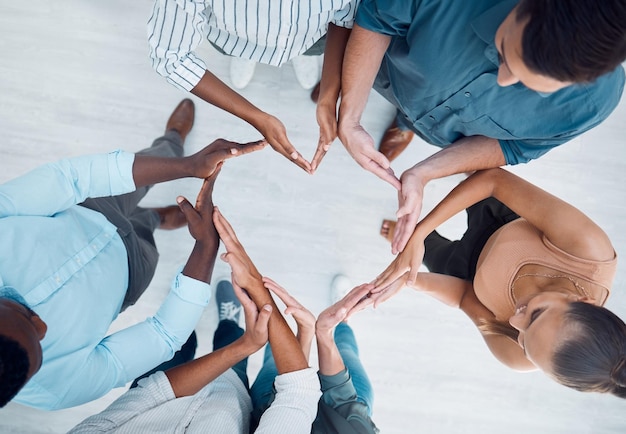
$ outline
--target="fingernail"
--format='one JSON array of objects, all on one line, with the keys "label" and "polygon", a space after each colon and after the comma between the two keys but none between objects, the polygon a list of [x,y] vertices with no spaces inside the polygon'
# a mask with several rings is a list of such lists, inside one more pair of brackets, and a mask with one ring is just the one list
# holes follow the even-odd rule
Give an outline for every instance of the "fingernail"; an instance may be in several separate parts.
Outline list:
[{"label": "fingernail", "polygon": [[238,150],[235,148],[231,148],[230,152],[232,153],[230,154],[234,154],[233,155],[238,153]]},{"label": "fingernail", "polygon": [[179,195],[176,199],[176,202],[179,204],[183,202],[184,201],[184,197],[180,196]]},{"label": "fingernail", "polygon": [[298,158],[298,154],[297,151],[295,151],[290,155],[292,159],[296,159]]},{"label": "fingernail", "polygon": [[269,305],[265,305],[264,307],[263,305],[263,310],[270,312],[272,311],[272,307]]}]

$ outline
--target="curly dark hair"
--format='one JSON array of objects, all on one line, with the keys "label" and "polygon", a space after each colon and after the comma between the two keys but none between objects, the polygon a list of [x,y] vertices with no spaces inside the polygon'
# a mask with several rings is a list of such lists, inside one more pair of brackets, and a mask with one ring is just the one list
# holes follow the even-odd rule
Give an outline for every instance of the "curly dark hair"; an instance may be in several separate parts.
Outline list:
[{"label": "curly dark hair", "polygon": [[19,391],[23,387],[26,382],[30,364],[27,352],[19,343],[14,340],[3,335],[0,335],[0,407],[4,407]]},{"label": "curly dark hair", "polygon": [[626,59],[626,1],[620,0],[521,0],[518,5],[516,18],[518,22],[528,19],[522,38],[522,52],[523,60],[527,67],[537,73],[565,82],[590,82],[602,75],[613,70]]},{"label": "curly dark hair", "polygon": [[565,321],[576,330],[575,337],[567,340],[556,349],[553,358],[553,374],[557,382],[580,391],[610,393],[622,398],[626,398],[626,324],[618,317],[608,309],[583,302],[573,302],[565,315]]}]

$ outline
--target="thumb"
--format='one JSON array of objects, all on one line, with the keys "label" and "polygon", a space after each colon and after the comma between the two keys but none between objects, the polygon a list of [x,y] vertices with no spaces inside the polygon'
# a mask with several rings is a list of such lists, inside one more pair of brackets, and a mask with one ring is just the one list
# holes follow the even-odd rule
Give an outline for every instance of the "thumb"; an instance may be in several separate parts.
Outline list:
[{"label": "thumb", "polygon": [[191,204],[186,198],[182,196],[177,196],[176,201],[179,207],[187,219],[187,221],[189,221],[195,217],[196,217],[196,213],[195,208]]},{"label": "thumb", "polygon": [[268,304],[265,304],[259,313],[257,318],[256,327],[258,331],[263,331],[267,330],[269,320],[271,316],[272,310],[272,306]]}]

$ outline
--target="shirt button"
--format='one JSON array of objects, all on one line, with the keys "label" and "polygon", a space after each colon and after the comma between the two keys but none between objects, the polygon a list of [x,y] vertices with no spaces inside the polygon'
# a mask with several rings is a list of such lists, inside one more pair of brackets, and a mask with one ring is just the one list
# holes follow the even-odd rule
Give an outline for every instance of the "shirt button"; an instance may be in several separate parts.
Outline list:
[{"label": "shirt button", "polygon": [[447,106],[444,107],[447,111],[451,111],[451,107]]},{"label": "shirt button", "polygon": [[55,276],[55,279],[56,283],[60,283],[61,281],[60,277],[59,276]]},{"label": "shirt button", "polygon": [[436,120],[434,116],[430,115],[429,114],[429,118],[434,121],[435,120]]},{"label": "shirt button", "polygon": [[471,93],[470,92],[466,92],[464,93],[465,97],[470,97],[471,95]]},{"label": "shirt button", "polygon": [[418,125],[422,127],[425,125],[421,122],[418,122]]}]

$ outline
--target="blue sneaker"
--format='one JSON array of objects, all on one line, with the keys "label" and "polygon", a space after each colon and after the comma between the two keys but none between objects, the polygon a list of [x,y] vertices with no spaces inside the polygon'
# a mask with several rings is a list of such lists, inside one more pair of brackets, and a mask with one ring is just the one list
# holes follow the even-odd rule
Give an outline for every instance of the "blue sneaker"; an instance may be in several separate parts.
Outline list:
[{"label": "blue sneaker", "polygon": [[215,295],[219,318],[220,321],[227,320],[233,321],[239,324],[242,308],[242,306],[234,292],[231,282],[227,280],[222,280],[218,283]]}]

